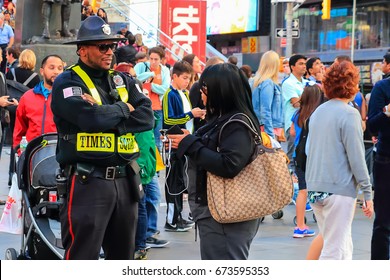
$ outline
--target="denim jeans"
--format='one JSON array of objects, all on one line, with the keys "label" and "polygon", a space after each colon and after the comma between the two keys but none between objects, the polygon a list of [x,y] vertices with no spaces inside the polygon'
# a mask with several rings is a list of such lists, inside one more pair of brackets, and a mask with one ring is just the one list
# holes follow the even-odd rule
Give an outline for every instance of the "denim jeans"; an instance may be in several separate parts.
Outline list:
[{"label": "denim jeans", "polygon": [[[146,247],[146,235],[148,222],[148,218],[146,208],[146,202],[145,204],[146,198],[145,200],[146,196],[145,194],[142,199],[139,201],[138,206],[138,218],[137,229],[135,239],[135,251],[145,249]],[[143,187],[145,188],[145,184]]]},{"label": "denim jeans", "polygon": [[371,243],[371,260],[389,260],[390,232],[390,184],[388,180],[390,165],[390,157],[386,157],[376,154],[375,157],[373,170],[375,194],[374,195],[374,205],[375,217],[373,227],[373,233]]},{"label": "denim jeans", "polygon": [[144,185],[145,199],[146,209],[148,222],[147,220],[147,230],[146,237],[149,237],[153,235],[157,232],[157,227],[158,211],[160,203],[161,197],[161,193],[158,181],[158,178],[156,174],[155,175],[152,180],[149,184]]},{"label": "denim jeans", "polygon": [[162,130],[163,116],[163,111],[161,110],[154,110],[155,115],[156,119],[155,123],[154,132],[155,142],[158,149],[161,154],[162,145],[162,142],[160,138],[161,134],[160,133],[161,128]]}]

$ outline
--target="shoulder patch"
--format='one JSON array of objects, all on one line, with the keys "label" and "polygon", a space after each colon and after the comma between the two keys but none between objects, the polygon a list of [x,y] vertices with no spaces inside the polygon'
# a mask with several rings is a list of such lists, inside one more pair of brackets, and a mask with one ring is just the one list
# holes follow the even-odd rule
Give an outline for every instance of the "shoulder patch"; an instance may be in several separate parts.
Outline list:
[{"label": "shoulder patch", "polygon": [[81,98],[82,94],[82,90],[81,87],[69,87],[64,89],[63,90],[63,94],[65,99],[69,97],[76,96],[80,96]]}]

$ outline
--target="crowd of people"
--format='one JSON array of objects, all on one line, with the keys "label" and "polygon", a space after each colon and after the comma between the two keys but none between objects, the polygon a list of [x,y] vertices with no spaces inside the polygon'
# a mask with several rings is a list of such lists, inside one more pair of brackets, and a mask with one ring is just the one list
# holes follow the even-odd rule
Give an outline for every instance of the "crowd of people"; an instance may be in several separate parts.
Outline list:
[{"label": "crowd of people", "polygon": [[[158,163],[161,157],[166,168],[164,189],[167,208],[164,230],[172,232],[188,232],[196,225],[199,230],[201,259],[248,259],[252,241],[258,231],[261,218],[233,224],[219,223],[212,218],[207,203],[207,172],[226,178],[233,178],[247,165],[256,145],[246,127],[238,123],[227,126],[218,139],[220,128],[235,114],[242,113],[256,126],[258,133],[264,132],[279,142],[285,142],[291,176],[298,184],[298,193],[295,199],[297,224],[292,233],[293,238],[315,237],[308,251],[308,259],[352,259],[352,224],[359,192],[363,196],[361,207],[364,215],[370,218],[375,214],[371,251],[371,259],[389,259],[390,223],[387,213],[389,193],[385,178],[390,162],[390,54],[385,55],[383,62],[384,79],[374,86],[368,107],[359,89],[359,70],[347,57],[337,57],[332,65],[325,67],[318,57],[309,58],[299,54],[283,59],[273,50],[264,53],[254,74],[248,65],[237,66],[237,57],[230,56],[227,63],[217,57],[210,58],[203,69],[197,54],[188,54],[172,65],[166,63],[167,50],[162,46],[147,48],[142,42],[142,34],[133,35],[124,24],[115,34],[110,31],[107,14],[102,8],[94,15],[87,0],[82,2],[82,23],[76,39],[66,43],[77,45],[78,62],[66,69],[60,54],[50,54],[40,62],[39,77],[35,71],[36,59],[34,52],[28,49],[21,51],[13,45],[14,30],[5,15],[17,13],[10,5],[0,16],[0,27],[8,32],[0,35],[0,45],[3,55],[0,105],[4,114],[16,110],[1,122],[13,135],[12,147],[16,149],[24,135],[28,141],[44,133],[58,132],[57,160],[70,181],[60,213],[62,241],[67,259],[146,259],[149,247],[166,247],[170,241],[159,238],[157,218],[162,196],[160,192]],[[369,129],[376,146],[373,183],[365,159],[363,132]],[[17,81],[29,88],[19,100],[8,97],[5,79]],[[84,137],[104,137],[114,148],[92,146],[80,150],[80,134]],[[318,234],[305,224],[305,211],[313,210],[318,222]],[[183,217],[183,205],[187,195],[190,208],[189,217]],[[132,143],[124,148],[116,143]],[[280,81],[281,68],[286,75]]]}]

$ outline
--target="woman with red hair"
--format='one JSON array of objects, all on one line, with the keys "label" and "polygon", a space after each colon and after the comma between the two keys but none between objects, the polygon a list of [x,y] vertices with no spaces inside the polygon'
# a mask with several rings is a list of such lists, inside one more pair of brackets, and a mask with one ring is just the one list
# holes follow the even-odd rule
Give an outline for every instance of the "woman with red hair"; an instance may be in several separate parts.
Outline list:
[{"label": "woman with red hair", "polygon": [[361,121],[359,112],[347,103],[354,99],[358,91],[359,71],[351,62],[344,61],[340,63],[336,62],[327,70],[323,80],[323,89],[329,101],[318,107],[310,117],[309,134],[306,149],[307,154],[306,173],[306,179],[309,199],[317,219],[320,233],[324,241],[320,259],[352,259],[353,247],[351,233],[352,223],[355,211],[358,185],[364,196],[363,214],[370,218],[373,213],[373,207],[371,185],[365,159]]}]

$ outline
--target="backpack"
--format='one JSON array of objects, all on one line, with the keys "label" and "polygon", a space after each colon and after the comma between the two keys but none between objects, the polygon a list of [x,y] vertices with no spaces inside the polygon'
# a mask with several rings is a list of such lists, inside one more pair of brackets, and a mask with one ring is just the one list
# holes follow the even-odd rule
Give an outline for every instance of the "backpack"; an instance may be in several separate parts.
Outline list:
[{"label": "backpack", "polygon": [[309,118],[306,123],[302,128],[298,144],[295,149],[295,157],[294,162],[295,160],[295,165],[300,168],[305,173],[307,156],[305,152],[306,144],[309,131]]},{"label": "backpack", "polygon": [[12,80],[6,80],[7,86],[7,93],[11,98],[15,98],[19,101],[21,97],[24,93],[30,89],[27,85],[37,74],[38,73],[32,73],[28,79],[23,83],[21,83],[16,80],[15,70],[16,69],[12,68],[10,70],[13,75],[14,79]]},{"label": "backpack", "polygon": [[[20,101],[21,96],[30,89],[27,85],[37,74],[38,73],[33,72],[27,80],[23,83],[21,83],[16,80],[15,70],[16,69],[12,68],[10,70],[13,75],[14,79],[12,80],[7,79],[6,81],[7,85],[7,94],[11,97],[9,98],[14,98],[19,101]],[[8,111],[10,112],[11,118],[15,119],[17,106],[12,105],[7,107]]]}]

